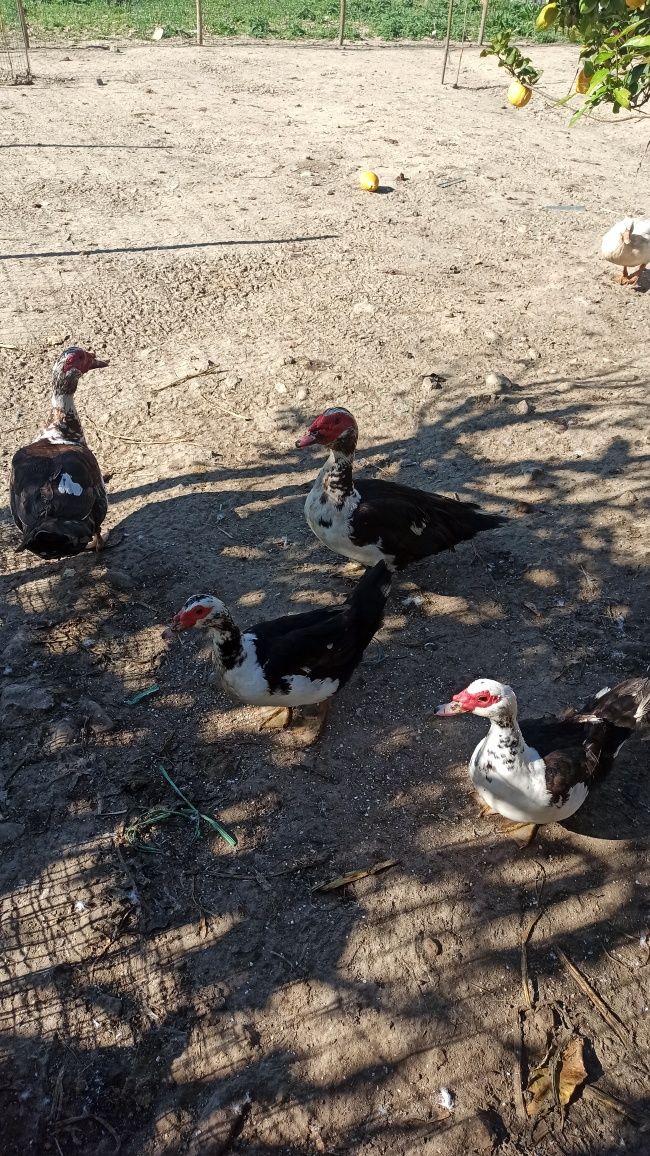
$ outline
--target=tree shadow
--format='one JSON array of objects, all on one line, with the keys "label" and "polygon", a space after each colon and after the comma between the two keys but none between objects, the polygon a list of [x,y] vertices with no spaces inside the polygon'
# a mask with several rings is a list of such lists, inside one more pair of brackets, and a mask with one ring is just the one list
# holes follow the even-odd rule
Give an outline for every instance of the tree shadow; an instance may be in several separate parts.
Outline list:
[{"label": "tree shadow", "polygon": [[[372,1150],[373,1141],[404,1155],[440,1136],[443,1151],[488,1151],[531,1138],[512,1104],[523,929],[542,910],[527,949],[537,1008],[526,1016],[526,1066],[542,1056],[531,1035],[537,1013],[556,1006],[593,1045],[607,1088],[643,1116],[648,1110],[644,1071],[563,970],[553,949],[561,945],[643,1046],[645,1037],[648,792],[645,746],[631,742],[612,775],[570,824],[547,829],[532,849],[520,855],[491,822],[478,818],[466,774],[467,759],[483,728],[478,720],[431,728],[423,721],[437,701],[478,675],[503,677],[521,692],[522,715],[579,704],[602,684],[638,673],[647,662],[646,594],[633,547],[621,551],[620,524],[638,517],[648,456],[632,448],[644,419],[644,398],[629,402],[616,429],[604,432],[578,381],[569,400],[564,382],[544,379],[505,399],[423,404],[414,438],[380,440],[360,453],[359,469],[484,502],[511,514],[510,525],[408,571],[397,580],[385,624],[350,685],[337,699],[323,744],[304,751],[287,736],[258,733],[256,712],[230,703],[208,682],[209,666],[196,639],[168,651],[159,630],[188,594],[210,587],[230,603],[241,623],[342,597],[350,587],[337,559],[311,538],[300,509],[318,463],[290,449],[265,452],[254,465],[187,470],[112,494],[111,521],[126,537],[114,551],[51,565],[7,555],[6,616],[1,644],[16,643],[5,680],[49,690],[50,710],[13,719],[3,738],[5,849],[0,876],[5,941],[0,1013],[6,1056],[2,1102],[7,1146],[57,1152],[121,1152],[141,1156],[206,1151],[223,1143],[250,1156]],[[634,1144],[635,1127],[580,1099],[567,1113],[563,1143],[574,1143],[596,1113],[600,1132],[589,1151],[608,1156],[621,1138]],[[176,806],[160,765],[197,805],[237,834],[237,850],[175,815],[145,827],[153,809]],[[327,878],[390,858],[399,865],[333,896],[315,890]],[[539,461],[533,432],[540,421],[557,427],[558,457]],[[595,430],[593,452],[566,454],[561,439],[571,429]],[[622,502],[605,518],[593,481],[611,477]],[[116,726],[103,730],[83,703],[96,701]],[[131,708],[126,698],[155,682],[161,690]],[[503,455],[500,440],[521,437],[522,453]],[[67,717],[72,727],[58,747],[51,729]],[[445,1086],[457,1097],[451,1113],[438,1100]],[[484,456],[467,440],[480,427]],[[11,530],[5,513],[0,530],[10,549]],[[298,406],[291,419],[299,429],[308,416]],[[525,414],[514,409],[528,395],[536,400]],[[561,1135],[552,1119],[547,1144]]]}]

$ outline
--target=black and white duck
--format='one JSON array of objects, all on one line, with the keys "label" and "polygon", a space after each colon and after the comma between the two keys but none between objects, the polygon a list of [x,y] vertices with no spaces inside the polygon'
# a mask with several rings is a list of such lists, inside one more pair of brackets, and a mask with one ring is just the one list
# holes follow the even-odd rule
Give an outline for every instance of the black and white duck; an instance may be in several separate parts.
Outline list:
[{"label": "black and white duck", "polygon": [[28,550],[44,559],[55,559],[80,553],[90,544],[98,550],[103,544],[100,529],[107,512],[108,502],[100,468],[94,455],[87,445],[74,398],[80,377],[89,371],[107,366],[108,362],[79,347],[71,347],[63,351],[53,367],[51,412],[48,425],[33,442],[18,450],[12,460],[10,487],[10,504],[15,523],[22,535],[16,551]]},{"label": "black and white duck", "polygon": [[300,448],[316,445],[329,447],[330,454],[305,501],[305,518],[316,536],[331,550],[368,567],[382,560],[392,569],[399,570],[416,561],[449,549],[481,532],[495,528],[507,522],[504,517],[483,512],[475,503],[465,502],[380,479],[353,478],[353,462],[358,436],[358,427],[353,415],[346,409],[338,407],[326,410],[313,421],[308,432],[295,443]]},{"label": "black and white duck", "polygon": [[559,714],[519,722],[516,696],[508,685],[489,679],[478,679],[436,709],[434,719],[470,712],[487,719],[490,725],[489,733],[475,748],[469,763],[470,779],[481,798],[486,812],[495,812],[514,822],[517,827],[530,827],[529,837],[533,836],[537,826],[567,819],[581,807],[593,786],[608,773],[622,744],[636,732],[642,732],[650,726],[650,678],[635,678],[601,690],[579,711],[571,709]]},{"label": "black and white duck", "polygon": [[390,590],[390,574],[384,563],[379,563],[362,577],[346,600],[338,606],[289,615],[256,624],[242,632],[223,602],[217,596],[205,595],[190,597],[162,635],[168,642],[179,632],[198,628],[208,631],[215,661],[224,689],[241,702],[251,705],[268,705],[276,708],[264,721],[263,726],[286,711],[284,726],[291,724],[293,708],[320,704],[321,728],[324,724],[330,699],[346,684],[361,660],[366,648],[381,625],[385,606]]}]

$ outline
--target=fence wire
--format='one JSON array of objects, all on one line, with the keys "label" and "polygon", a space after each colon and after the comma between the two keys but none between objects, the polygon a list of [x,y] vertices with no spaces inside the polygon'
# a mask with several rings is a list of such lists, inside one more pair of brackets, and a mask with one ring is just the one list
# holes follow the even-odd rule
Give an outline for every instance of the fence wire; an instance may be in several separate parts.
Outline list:
[{"label": "fence wire", "polygon": [[31,78],[29,60],[27,31],[23,21],[21,11],[14,0],[0,0],[0,85],[30,83]]},{"label": "fence wire", "polygon": [[[164,41],[173,37],[196,41],[196,0],[24,0],[31,40],[35,43],[51,42],[54,34],[74,38],[103,37],[129,37]],[[202,0],[204,41],[210,43],[222,37],[238,37],[333,40],[338,36],[339,0]],[[446,32],[448,0],[347,0],[346,41],[379,38],[390,41],[401,39],[442,41]],[[540,0],[490,0],[487,24],[488,37],[507,25],[518,35],[531,35]],[[481,0],[456,0],[451,31],[453,40],[476,41],[480,24]],[[15,0],[0,0],[0,6],[13,4]]]}]

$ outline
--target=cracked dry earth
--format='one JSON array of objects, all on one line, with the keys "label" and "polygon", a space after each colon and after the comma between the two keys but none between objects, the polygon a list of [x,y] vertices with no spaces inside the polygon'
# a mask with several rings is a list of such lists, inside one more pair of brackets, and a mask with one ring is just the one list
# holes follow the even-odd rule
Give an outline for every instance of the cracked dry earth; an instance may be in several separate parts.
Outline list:
[{"label": "cracked dry earth", "polygon": [[[431,708],[480,674],[512,683],[526,715],[577,704],[602,685],[647,670],[648,295],[619,287],[597,257],[600,234],[625,212],[648,212],[644,124],[583,123],[569,133],[566,114],[537,97],[522,114],[506,107],[502,75],[467,49],[457,90],[439,85],[440,51],[422,46],[332,48],[226,42],[215,47],[122,44],[120,53],[68,45],[34,51],[35,87],[1,90],[0,315],[3,467],[47,417],[49,366],[65,341],[93,347],[112,364],[81,382],[78,408],[109,482],[112,550],[50,565],[17,553],[5,490],[2,512],[2,955],[1,986],[3,1151],[61,1156],[355,1153],[359,1156],[609,1156],[647,1151],[649,990],[648,747],[631,741],[609,781],[568,825],[549,827],[523,852],[476,809],[465,766],[484,725],[473,718],[429,725]],[[167,648],[160,630],[190,593],[218,592],[242,622],[344,598],[352,578],[309,534],[300,507],[321,458],[292,448],[308,419],[335,402],[352,409],[360,425],[359,471],[478,500],[511,523],[399,577],[382,631],[334,708],[321,744],[307,746],[304,732],[258,732],[259,712],[231,704],[215,686],[198,638]],[[528,1120],[520,1091],[552,1039],[582,1038],[589,1083],[626,1105],[627,1116],[582,1092],[563,1114],[553,1106]],[[548,92],[564,92],[575,71],[575,48],[536,49]],[[234,851],[203,822],[198,833],[160,772],[162,766],[200,810],[215,815],[239,840]],[[318,893],[321,882],[390,858],[399,864],[337,893]],[[560,946],[624,1026],[602,1016],[559,961]],[[377,168],[386,192],[370,197],[354,187],[358,168]],[[522,938],[539,912],[527,946],[528,999],[521,984]],[[511,378],[506,389],[484,384],[490,370]],[[156,683],[160,690],[132,706],[125,700]]]}]

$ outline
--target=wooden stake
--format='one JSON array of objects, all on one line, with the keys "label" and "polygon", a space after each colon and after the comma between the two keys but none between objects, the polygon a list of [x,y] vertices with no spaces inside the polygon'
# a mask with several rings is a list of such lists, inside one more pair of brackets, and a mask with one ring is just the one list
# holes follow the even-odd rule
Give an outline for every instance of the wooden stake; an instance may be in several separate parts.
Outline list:
[{"label": "wooden stake", "polygon": [[449,52],[451,33],[452,20],[454,7],[454,0],[449,0],[448,9],[448,16],[445,46],[442,69],[441,82],[444,86],[445,74]]},{"label": "wooden stake", "polygon": [[344,42],[345,25],[346,17],[346,0],[340,0],[339,34],[338,43],[339,47],[342,47]]},{"label": "wooden stake", "polygon": [[27,70],[27,78],[31,80],[31,70],[29,56],[29,52],[30,46],[28,28],[22,0],[15,0],[22,32],[23,38]]},{"label": "wooden stake", "polygon": [[196,29],[197,45],[203,45],[203,23],[202,0],[196,0]]},{"label": "wooden stake", "polygon": [[478,39],[478,45],[481,46],[484,41],[486,20],[487,18],[489,0],[482,0],[482,8]]}]

